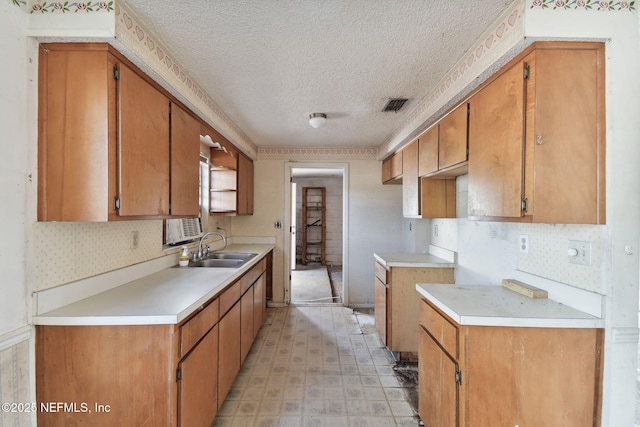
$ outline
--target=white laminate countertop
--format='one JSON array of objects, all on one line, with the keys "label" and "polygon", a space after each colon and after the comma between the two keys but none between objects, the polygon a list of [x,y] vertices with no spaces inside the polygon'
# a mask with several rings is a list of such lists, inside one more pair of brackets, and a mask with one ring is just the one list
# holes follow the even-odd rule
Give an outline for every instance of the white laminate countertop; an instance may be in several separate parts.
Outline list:
[{"label": "white laminate countertop", "polygon": [[461,325],[520,327],[573,328],[604,328],[604,320],[549,299],[538,299],[530,298],[498,285],[472,285],[430,284],[417,284],[416,289],[421,296],[429,301],[457,323]]},{"label": "white laminate countertop", "polygon": [[430,254],[410,253],[373,253],[376,260],[386,267],[414,267],[437,268],[455,268],[457,264]]},{"label": "white laminate countertop", "polygon": [[221,252],[249,252],[259,254],[239,268],[206,268],[170,267],[90,297],[54,310],[34,316],[34,323],[38,325],[132,325],[155,324],[176,324],[180,322],[209,300],[218,294],[228,285],[247,271],[275,247],[270,244],[233,244]]}]

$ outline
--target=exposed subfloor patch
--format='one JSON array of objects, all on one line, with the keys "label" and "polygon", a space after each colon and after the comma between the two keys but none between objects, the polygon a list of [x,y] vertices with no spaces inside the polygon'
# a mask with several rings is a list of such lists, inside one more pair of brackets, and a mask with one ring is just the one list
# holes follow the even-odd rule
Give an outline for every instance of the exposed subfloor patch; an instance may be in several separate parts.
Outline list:
[{"label": "exposed subfloor patch", "polygon": [[[406,358],[410,360],[399,359],[392,367],[393,371],[408,401],[415,413],[418,413],[418,366],[417,361],[413,361],[411,356]],[[355,309],[354,313],[364,334],[376,334],[374,313],[373,309]]]}]

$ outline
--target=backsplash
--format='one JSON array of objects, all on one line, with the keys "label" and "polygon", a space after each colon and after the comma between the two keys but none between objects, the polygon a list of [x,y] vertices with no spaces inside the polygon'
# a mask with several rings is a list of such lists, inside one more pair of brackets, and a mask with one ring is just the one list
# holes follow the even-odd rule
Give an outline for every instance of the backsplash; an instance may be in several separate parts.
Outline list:
[{"label": "backsplash", "polygon": [[[526,224],[519,224],[518,229],[518,234],[529,235],[529,254],[518,251],[517,269],[522,271],[576,287],[601,294],[605,294],[602,281],[602,238],[603,226],[579,225]],[[586,266],[569,263],[567,252],[570,240],[591,242],[591,266]]]},{"label": "backsplash", "polygon": [[[162,248],[163,224],[162,220],[146,220],[144,221],[130,221],[93,223],[38,222],[34,224],[33,233],[34,244],[33,273],[34,291],[42,290],[160,257],[164,255]],[[138,246],[135,250],[131,248],[131,236],[133,231],[138,231]]]}]

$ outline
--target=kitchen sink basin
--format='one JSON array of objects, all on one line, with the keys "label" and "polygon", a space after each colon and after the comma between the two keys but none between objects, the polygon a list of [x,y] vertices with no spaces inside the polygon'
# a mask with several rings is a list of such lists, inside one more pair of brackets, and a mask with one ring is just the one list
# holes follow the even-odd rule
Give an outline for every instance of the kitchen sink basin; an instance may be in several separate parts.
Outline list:
[{"label": "kitchen sink basin", "polygon": [[217,253],[213,253],[202,259],[190,263],[188,267],[198,267],[221,268],[238,268],[257,255],[256,253],[244,253],[222,252]]},{"label": "kitchen sink basin", "polygon": [[229,252],[215,252],[217,253],[212,253],[203,259],[206,260],[212,259],[219,260],[223,260],[227,259],[232,260],[240,260],[247,261],[251,259],[257,255],[256,253],[251,253]]}]

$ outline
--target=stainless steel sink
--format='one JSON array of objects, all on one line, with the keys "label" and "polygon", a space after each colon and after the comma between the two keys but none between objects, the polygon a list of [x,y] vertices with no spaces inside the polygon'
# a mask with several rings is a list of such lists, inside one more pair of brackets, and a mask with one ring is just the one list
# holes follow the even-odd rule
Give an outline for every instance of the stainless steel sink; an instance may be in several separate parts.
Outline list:
[{"label": "stainless steel sink", "polygon": [[198,267],[221,268],[238,268],[257,255],[256,253],[244,253],[222,252],[217,253],[213,253],[203,259],[189,263],[189,267]]},{"label": "stainless steel sink", "polygon": [[214,252],[203,259],[218,259],[223,260],[221,259],[240,260],[246,261],[251,259],[257,255],[256,253],[251,253],[229,252]]}]

